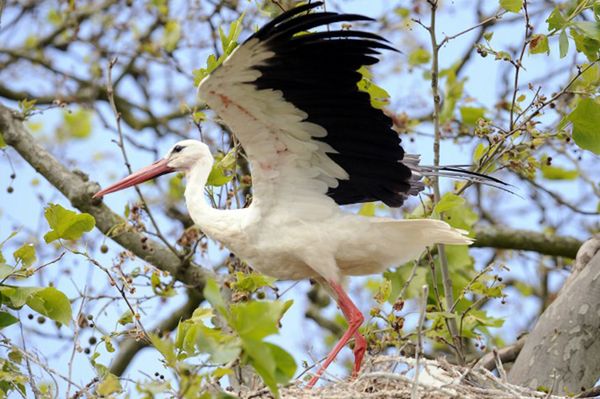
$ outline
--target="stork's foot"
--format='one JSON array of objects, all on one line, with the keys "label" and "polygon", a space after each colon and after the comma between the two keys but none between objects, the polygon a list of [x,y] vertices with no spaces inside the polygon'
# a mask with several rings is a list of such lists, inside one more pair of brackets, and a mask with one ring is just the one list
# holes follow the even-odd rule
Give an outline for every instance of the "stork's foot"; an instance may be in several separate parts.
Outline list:
[{"label": "stork's foot", "polygon": [[326,369],[335,358],[341,350],[353,336],[355,339],[355,345],[354,349],[355,363],[352,376],[357,375],[361,365],[367,346],[366,339],[357,330],[364,321],[364,317],[358,308],[353,303],[339,284],[332,282],[328,282],[330,286],[336,295],[336,299],[341,310],[348,321],[348,328],[339,341],[335,346],[321,366],[307,385],[307,388],[312,388],[317,382]]},{"label": "stork's foot", "polygon": [[352,375],[352,379],[357,377],[361,367],[362,361],[367,349],[367,342],[363,335],[356,333],[354,337],[355,339],[355,343],[353,351],[355,360]]}]

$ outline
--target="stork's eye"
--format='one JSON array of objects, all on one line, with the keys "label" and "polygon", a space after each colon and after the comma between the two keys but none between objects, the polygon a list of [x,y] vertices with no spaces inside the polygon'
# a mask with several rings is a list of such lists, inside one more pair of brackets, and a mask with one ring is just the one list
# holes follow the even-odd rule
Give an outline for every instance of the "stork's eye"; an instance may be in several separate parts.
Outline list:
[{"label": "stork's eye", "polygon": [[172,153],[178,153],[182,151],[185,147],[180,145],[177,145],[173,148]]}]

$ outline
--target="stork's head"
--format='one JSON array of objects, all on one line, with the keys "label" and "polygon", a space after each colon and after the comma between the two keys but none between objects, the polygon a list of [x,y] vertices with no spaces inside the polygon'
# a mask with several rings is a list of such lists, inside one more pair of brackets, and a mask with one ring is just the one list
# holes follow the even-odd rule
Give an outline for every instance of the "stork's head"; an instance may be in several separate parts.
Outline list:
[{"label": "stork's head", "polygon": [[178,142],[171,148],[163,158],[146,167],[135,172],[116,183],[96,193],[93,198],[101,197],[109,193],[115,192],[144,182],[165,174],[177,171],[187,173],[199,162],[205,162],[209,168],[212,165],[213,159],[208,146],[200,141],[188,139]]},{"label": "stork's head", "polygon": [[166,163],[166,165],[174,171],[185,172],[189,171],[197,162],[209,160],[212,161],[212,156],[207,145],[200,141],[190,139],[179,142],[169,149],[169,150],[161,161]]}]

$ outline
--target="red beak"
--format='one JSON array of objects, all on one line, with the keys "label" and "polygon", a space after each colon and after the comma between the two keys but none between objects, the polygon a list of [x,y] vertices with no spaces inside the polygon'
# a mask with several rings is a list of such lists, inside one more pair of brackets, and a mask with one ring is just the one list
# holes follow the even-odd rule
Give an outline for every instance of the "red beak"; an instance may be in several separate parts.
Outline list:
[{"label": "red beak", "polygon": [[116,183],[94,194],[93,198],[97,198],[113,192],[119,191],[126,188],[143,183],[144,182],[162,175],[175,171],[175,169],[167,165],[168,160],[162,159],[150,165],[135,172]]}]

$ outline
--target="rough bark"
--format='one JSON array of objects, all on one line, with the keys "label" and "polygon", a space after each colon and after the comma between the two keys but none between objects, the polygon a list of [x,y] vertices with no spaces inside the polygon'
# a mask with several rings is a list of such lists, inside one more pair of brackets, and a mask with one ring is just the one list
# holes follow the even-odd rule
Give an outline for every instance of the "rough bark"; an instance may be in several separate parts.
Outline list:
[{"label": "rough bark", "polygon": [[[556,299],[541,316],[533,330],[529,335],[523,348],[509,374],[509,382],[534,388],[541,386],[551,389],[558,394],[574,394],[591,388],[600,378],[600,251],[600,240],[595,238],[595,245],[585,245],[578,255],[578,259],[590,259],[578,273],[568,280]],[[596,254],[589,258],[592,253]]]}]

